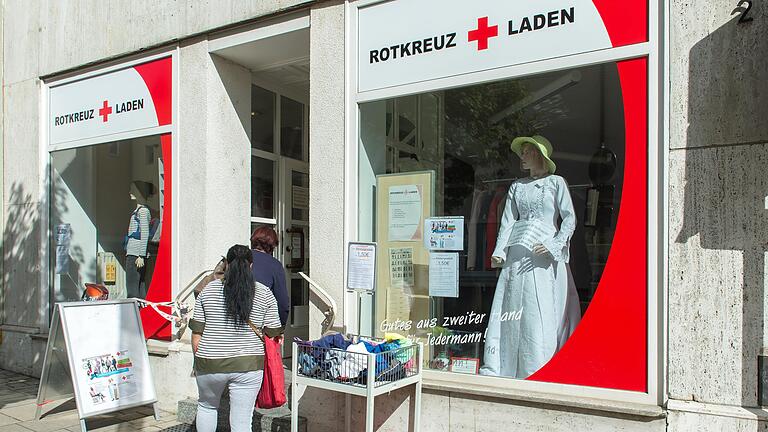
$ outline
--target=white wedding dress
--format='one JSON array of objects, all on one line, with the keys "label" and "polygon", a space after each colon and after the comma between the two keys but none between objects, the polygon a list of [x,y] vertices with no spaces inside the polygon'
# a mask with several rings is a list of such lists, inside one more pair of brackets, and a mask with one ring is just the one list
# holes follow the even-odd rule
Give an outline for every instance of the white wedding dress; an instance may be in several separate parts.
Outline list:
[{"label": "white wedding dress", "polygon": [[[487,329],[483,364],[480,374],[526,378],[547,363],[573,332],[581,316],[578,296],[568,263],[570,239],[575,229],[576,220],[567,182],[560,176],[550,175],[539,179],[520,179],[510,186],[493,256],[502,258],[503,265],[494,296]],[[536,243],[544,245],[550,253],[538,256],[531,252]]]}]

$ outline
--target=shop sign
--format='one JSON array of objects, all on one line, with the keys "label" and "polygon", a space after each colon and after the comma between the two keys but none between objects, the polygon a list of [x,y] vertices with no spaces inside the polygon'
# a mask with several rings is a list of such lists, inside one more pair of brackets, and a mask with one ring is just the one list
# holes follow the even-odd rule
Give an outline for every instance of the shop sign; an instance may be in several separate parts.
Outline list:
[{"label": "shop sign", "polygon": [[[608,48],[615,46],[647,40],[647,1],[612,2],[601,0],[497,1],[489,2],[476,2],[460,0],[420,0],[416,1],[391,1],[360,8],[358,14],[358,83],[360,92],[442,78]],[[625,11],[616,10],[619,4]]]},{"label": "shop sign", "polygon": [[62,85],[51,87],[49,103],[49,135],[50,145],[99,137],[170,124],[171,100],[171,57],[150,62]]}]

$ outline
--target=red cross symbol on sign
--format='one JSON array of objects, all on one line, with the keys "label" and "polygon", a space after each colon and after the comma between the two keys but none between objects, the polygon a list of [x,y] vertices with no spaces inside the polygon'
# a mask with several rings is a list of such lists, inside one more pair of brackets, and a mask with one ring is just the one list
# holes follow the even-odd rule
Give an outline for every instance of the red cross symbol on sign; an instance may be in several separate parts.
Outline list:
[{"label": "red cross symbol on sign", "polygon": [[478,28],[468,32],[468,38],[469,42],[478,41],[477,50],[484,50],[488,48],[488,40],[489,38],[498,36],[498,25],[488,26],[488,17],[483,17],[478,19]]},{"label": "red cross symbol on sign", "polygon": [[108,101],[104,99],[103,103],[103,107],[99,109],[99,115],[103,117],[103,122],[107,122],[108,120],[108,115],[112,113],[112,108],[108,105]]}]

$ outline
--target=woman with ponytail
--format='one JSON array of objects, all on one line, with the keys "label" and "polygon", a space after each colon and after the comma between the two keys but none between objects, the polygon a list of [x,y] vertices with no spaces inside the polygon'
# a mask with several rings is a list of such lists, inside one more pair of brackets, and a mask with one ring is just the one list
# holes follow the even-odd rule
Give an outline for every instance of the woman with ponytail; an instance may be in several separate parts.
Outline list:
[{"label": "woman with ponytail", "polygon": [[233,432],[250,432],[254,405],[263,380],[264,345],[251,327],[261,328],[267,337],[277,337],[283,332],[279,316],[277,303],[269,288],[253,280],[252,271],[252,251],[245,245],[235,245],[230,248],[226,256],[227,266],[224,279],[211,281],[196,299],[194,318],[189,322],[192,333],[192,346],[195,354],[194,363],[199,394],[196,428],[200,432],[215,432],[217,425],[217,411],[223,391],[228,388],[230,393],[230,427]]}]

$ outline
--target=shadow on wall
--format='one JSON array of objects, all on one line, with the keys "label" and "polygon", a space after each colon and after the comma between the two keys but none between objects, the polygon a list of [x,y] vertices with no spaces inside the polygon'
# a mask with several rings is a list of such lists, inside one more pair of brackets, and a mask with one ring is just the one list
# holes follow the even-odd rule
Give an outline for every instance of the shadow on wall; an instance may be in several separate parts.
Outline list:
[{"label": "shadow on wall", "polygon": [[[768,242],[768,213],[766,209],[768,153],[768,92],[765,85],[768,80],[768,16],[764,2],[754,1],[750,16],[755,17],[752,22],[738,23],[740,11],[735,11],[734,18],[695,44],[689,53],[688,78],[688,124],[685,143],[675,137],[684,135],[672,133],[670,161],[671,236],[676,236],[672,249],[670,281],[670,308],[678,308],[682,315],[670,310],[670,353],[688,353],[677,357],[683,364],[670,364],[671,375],[681,374],[686,378],[670,388],[681,386],[695,400],[752,406],[757,406],[757,358],[764,344],[765,253]],[[672,119],[684,113],[676,113],[673,80]],[[674,64],[684,64],[680,59],[673,59],[672,80],[676,78]],[[679,28],[680,33],[690,32],[688,28]]]},{"label": "shadow on wall", "polygon": [[[20,183],[13,183],[8,192],[3,237],[3,258],[2,290],[0,290],[0,303],[3,325],[33,328],[39,327],[40,313],[40,257],[48,257],[48,252],[42,249],[40,244],[41,226],[40,212],[47,207],[47,203],[37,203],[37,193],[32,193]],[[42,367],[44,343],[35,345],[32,339],[27,333],[17,333],[20,337],[9,338],[7,332],[0,340],[0,364],[4,368],[28,375],[38,375]],[[69,252],[71,264],[82,260],[83,251],[78,247],[73,247]],[[64,199],[59,199],[65,193],[61,188],[53,191],[53,201],[64,207]],[[60,208],[56,211],[66,211],[66,208]],[[46,285],[46,295],[50,294]],[[40,350],[35,349],[41,344]]]}]

